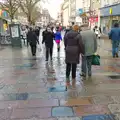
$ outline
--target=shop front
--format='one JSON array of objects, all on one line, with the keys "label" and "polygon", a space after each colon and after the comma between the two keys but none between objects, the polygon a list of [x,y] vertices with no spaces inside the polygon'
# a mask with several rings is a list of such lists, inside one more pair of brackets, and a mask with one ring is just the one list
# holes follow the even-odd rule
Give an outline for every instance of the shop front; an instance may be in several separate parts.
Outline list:
[{"label": "shop front", "polygon": [[108,33],[113,26],[115,22],[116,24],[116,22],[120,23],[120,3],[118,4],[116,4],[102,8],[100,8],[100,23],[102,30],[104,34],[108,34]]},{"label": "shop front", "polygon": [[91,28],[95,28],[93,27],[98,26],[98,16],[93,16],[95,17],[91,17],[90,16],[89,21]]},{"label": "shop front", "polygon": [[7,12],[1,9],[0,10],[0,34],[4,34],[7,30],[8,29],[8,25],[9,17]]}]

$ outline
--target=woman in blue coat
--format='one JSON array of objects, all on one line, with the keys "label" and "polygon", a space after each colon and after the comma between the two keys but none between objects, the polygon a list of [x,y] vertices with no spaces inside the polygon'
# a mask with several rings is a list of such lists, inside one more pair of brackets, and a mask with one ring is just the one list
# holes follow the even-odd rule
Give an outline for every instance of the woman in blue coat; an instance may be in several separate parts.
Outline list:
[{"label": "woman in blue coat", "polygon": [[57,29],[55,35],[55,41],[56,41],[58,53],[60,50],[60,42],[62,39],[61,33],[57,27]]}]

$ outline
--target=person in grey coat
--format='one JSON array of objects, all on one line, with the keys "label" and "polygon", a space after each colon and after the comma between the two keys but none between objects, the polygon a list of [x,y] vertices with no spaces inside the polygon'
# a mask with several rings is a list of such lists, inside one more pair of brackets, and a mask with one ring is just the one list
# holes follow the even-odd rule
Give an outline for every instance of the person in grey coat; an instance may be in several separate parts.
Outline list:
[{"label": "person in grey coat", "polygon": [[79,30],[79,26],[75,25],[73,26],[73,30],[70,31],[65,35],[64,40],[65,50],[65,54],[66,70],[66,88],[70,86],[70,80],[69,76],[70,78],[70,72],[72,67],[72,86],[75,87],[76,81],[76,72],[77,64],[79,63],[80,53],[84,54],[84,47],[80,33],[78,32]]},{"label": "person in grey coat", "polygon": [[[96,53],[97,49],[97,38],[95,33],[93,32],[95,31],[93,31],[88,28],[87,28],[82,31],[81,32],[82,39],[85,47],[85,54],[86,55],[82,56],[82,72],[81,77],[82,75],[83,79],[86,79],[86,74],[88,73],[88,76],[91,77],[92,73],[91,69],[92,63],[92,56]],[[88,72],[87,71],[88,69]]]}]

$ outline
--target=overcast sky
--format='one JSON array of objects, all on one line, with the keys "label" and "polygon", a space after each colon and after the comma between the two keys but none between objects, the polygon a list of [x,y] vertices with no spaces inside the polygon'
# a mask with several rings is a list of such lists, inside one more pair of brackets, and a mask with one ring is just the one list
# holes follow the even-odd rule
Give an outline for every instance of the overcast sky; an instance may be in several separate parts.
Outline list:
[{"label": "overcast sky", "polygon": [[47,2],[44,6],[45,9],[46,7],[49,11],[52,18],[53,17],[55,20],[57,18],[57,14],[60,10],[60,6],[63,1],[64,0],[47,0],[49,1],[49,5]]}]

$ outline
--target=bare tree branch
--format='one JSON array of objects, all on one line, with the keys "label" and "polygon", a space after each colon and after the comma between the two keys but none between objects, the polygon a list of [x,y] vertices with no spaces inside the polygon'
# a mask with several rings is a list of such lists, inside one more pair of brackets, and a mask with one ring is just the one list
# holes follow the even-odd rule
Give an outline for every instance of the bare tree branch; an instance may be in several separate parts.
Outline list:
[{"label": "bare tree branch", "polygon": [[19,7],[19,0],[7,0],[3,3],[0,3],[0,7],[4,10],[8,12],[11,19],[11,23],[13,18],[14,20],[14,16]]},{"label": "bare tree branch", "polygon": [[[42,0],[23,0],[21,3],[20,6],[21,9],[25,14],[27,16],[28,21],[31,24],[34,17],[33,17],[34,15],[33,14],[35,14],[38,15],[38,12],[36,14],[34,10],[35,10],[36,4]],[[35,19],[36,19],[36,16]],[[34,11],[34,12],[33,11]]]}]

